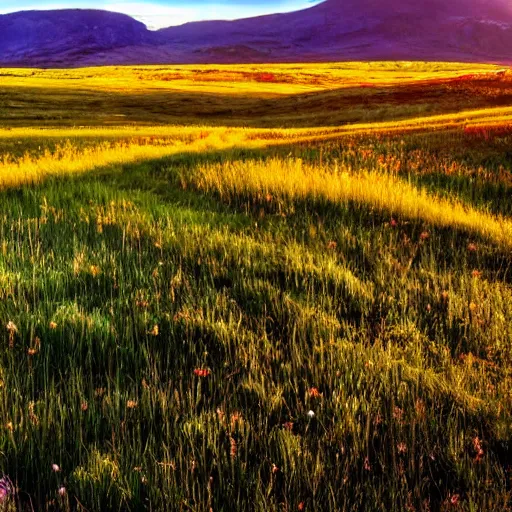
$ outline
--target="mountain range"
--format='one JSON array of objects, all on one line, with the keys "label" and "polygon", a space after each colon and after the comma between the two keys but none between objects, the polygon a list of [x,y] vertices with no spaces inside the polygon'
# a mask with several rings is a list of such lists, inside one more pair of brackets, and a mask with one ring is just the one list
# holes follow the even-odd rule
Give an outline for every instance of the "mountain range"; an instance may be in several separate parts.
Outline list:
[{"label": "mountain range", "polygon": [[512,1],[500,0],[327,0],[308,9],[284,14],[276,14],[232,21],[213,21],[195,22],[151,32],[143,23],[125,15],[106,11],[72,9],[49,11],[24,11],[0,16],[0,66],[66,67],[129,64],[285,62],[341,61],[346,60],[445,60],[512,63]]}]

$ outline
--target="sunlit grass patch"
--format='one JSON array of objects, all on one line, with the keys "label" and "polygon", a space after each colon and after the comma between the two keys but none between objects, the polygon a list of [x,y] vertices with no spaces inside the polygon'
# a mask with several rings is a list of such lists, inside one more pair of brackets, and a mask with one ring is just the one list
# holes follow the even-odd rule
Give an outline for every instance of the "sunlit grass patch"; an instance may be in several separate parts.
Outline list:
[{"label": "sunlit grass patch", "polygon": [[222,200],[258,202],[276,202],[286,212],[293,207],[294,201],[301,200],[310,201],[313,205],[317,202],[330,202],[335,204],[351,202],[376,209],[387,214],[391,217],[398,216],[408,219],[421,220],[433,226],[444,228],[461,229],[491,240],[496,243],[510,248],[512,243],[512,223],[511,219],[490,215],[476,210],[460,202],[436,197],[388,173],[368,172],[363,169],[355,172],[343,167],[325,168],[315,167],[304,163],[300,160],[287,160],[273,159],[265,162],[239,162],[202,167],[190,176],[184,176],[185,183],[188,179],[201,190],[217,193]]}]

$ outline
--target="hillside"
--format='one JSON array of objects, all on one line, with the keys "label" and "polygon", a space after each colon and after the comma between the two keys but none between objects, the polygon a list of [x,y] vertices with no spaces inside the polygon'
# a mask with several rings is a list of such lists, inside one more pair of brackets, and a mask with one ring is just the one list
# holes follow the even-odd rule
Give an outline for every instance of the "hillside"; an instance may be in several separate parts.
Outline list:
[{"label": "hillside", "polygon": [[89,57],[95,59],[99,58],[103,52],[126,47],[130,45],[141,46],[155,41],[154,34],[148,31],[145,25],[125,15],[97,10],[76,10],[34,11],[21,12],[0,16],[0,61],[18,64],[72,66]]},{"label": "hillside", "polygon": [[195,63],[361,60],[434,60],[512,62],[512,9],[504,0],[458,0],[450,3],[436,0],[381,2],[374,0],[328,0],[303,11],[230,21],[210,21],[191,23],[154,32],[127,16],[99,11],[76,10],[23,12],[0,16],[0,65],[67,67],[104,64]]}]

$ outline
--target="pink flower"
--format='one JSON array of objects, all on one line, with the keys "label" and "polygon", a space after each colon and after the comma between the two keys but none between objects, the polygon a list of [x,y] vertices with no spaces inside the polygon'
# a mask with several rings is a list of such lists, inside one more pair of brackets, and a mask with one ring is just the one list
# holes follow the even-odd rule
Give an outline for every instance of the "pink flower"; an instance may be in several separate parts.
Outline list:
[{"label": "pink flower", "polygon": [[458,506],[460,498],[460,495],[458,494],[453,494],[455,495],[451,496],[450,501],[451,505],[456,506]]}]

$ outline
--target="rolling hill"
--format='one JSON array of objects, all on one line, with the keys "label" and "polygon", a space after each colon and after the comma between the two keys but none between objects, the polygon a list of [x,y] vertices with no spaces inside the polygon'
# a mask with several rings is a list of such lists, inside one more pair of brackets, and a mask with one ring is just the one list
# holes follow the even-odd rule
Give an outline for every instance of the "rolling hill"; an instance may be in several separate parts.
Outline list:
[{"label": "rolling hill", "polygon": [[141,23],[125,15],[93,10],[29,11],[0,16],[0,65],[66,67],[108,64],[267,62],[364,60],[440,60],[512,62],[512,7],[502,0],[456,0],[449,2],[433,0],[381,2],[376,0],[327,0],[306,10],[231,21],[210,21],[189,23],[152,32]]}]

